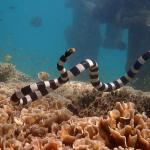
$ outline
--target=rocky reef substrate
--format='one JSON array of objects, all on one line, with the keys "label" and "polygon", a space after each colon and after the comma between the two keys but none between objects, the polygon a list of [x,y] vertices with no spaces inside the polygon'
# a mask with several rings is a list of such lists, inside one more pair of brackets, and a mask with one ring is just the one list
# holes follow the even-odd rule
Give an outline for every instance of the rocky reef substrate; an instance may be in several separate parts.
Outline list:
[{"label": "rocky reef substrate", "polygon": [[150,94],[135,90],[130,87],[125,87],[112,93],[98,94],[90,84],[74,81],[68,83],[46,96],[26,106],[13,106],[9,100],[9,98],[14,91],[30,83],[20,82],[10,82],[6,83],[2,82],[0,84],[0,149],[5,150],[108,150],[112,149],[117,150],[133,150],[135,149],[150,150],[150,117],[149,119],[150,111]]}]

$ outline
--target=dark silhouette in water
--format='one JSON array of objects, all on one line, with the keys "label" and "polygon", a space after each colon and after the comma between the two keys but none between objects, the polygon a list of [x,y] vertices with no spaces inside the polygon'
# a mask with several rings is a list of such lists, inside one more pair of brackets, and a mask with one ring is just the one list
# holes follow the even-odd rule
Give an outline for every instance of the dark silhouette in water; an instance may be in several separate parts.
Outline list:
[{"label": "dark silhouette in water", "polygon": [[[66,3],[66,7],[71,8],[73,13],[73,20],[72,25],[68,27],[65,31],[65,36],[69,47],[75,47],[80,51],[78,51],[76,56],[73,56],[74,61],[71,62],[76,63],[80,60],[86,58],[90,56],[96,60],[98,60],[98,55],[100,46],[102,46],[106,48],[117,49],[124,49],[127,47],[126,46],[122,41],[123,32],[121,27],[117,28],[119,27],[111,22],[111,18],[113,18],[116,13],[116,9],[114,12],[111,7],[111,6],[109,6],[108,0],[102,1],[104,0],[67,0]],[[105,39],[101,39],[103,38],[101,35],[100,28],[102,24],[107,22],[106,29],[106,34]],[[82,74],[82,79],[86,80],[89,77],[86,77],[87,73],[84,77]],[[70,63],[71,67],[74,64]],[[111,4],[112,5],[112,1]]]},{"label": "dark silhouette in water", "polygon": [[[117,19],[119,25],[123,27],[128,28],[128,56],[127,58],[126,71],[132,63],[133,63],[136,58],[144,52],[144,50],[149,50],[150,48],[150,2],[149,0],[145,0],[141,1],[140,0],[134,1],[129,0],[125,1],[125,0],[123,2],[123,6],[121,9],[119,13],[118,11],[119,16]],[[150,90],[150,71],[147,67],[150,65],[149,61],[148,64],[143,67],[141,72],[138,74],[137,79],[132,85],[136,88],[147,91],[148,90]]]},{"label": "dark silhouette in water", "polygon": [[[68,27],[65,34],[69,46],[73,46],[78,48],[81,52],[78,58],[86,56],[87,54],[92,55],[96,60],[99,47],[102,46],[108,48],[115,49],[113,48],[125,49],[126,45],[122,41],[123,29],[128,29],[128,55],[126,69],[130,68],[129,67],[137,57],[137,55],[142,55],[144,48],[145,50],[150,49],[150,0],[142,0],[144,1],[139,0],[135,1],[131,0],[76,0],[66,0],[66,7],[72,8],[73,12],[73,21],[72,26]],[[142,72],[138,75],[138,79],[132,84],[137,88],[144,90],[150,90],[150,71],[145,65]],[[105,39],[102,39],[101,34],[99,28],[102,23],[106,23],[106,28]]]},{"label": "dark silhouette in water", "polygon": [[[149,50],[150,48],[150,29],[144,25],[140,24],[135,24],[137,25],[132,25],[129,29],[129,40],[128,53],[128,57],[126,67],[126,71],[129,67],[134,61],[137,57],[147,50]],[[150,66],[150,62],[148,62],[144,67],[143,65],[142,71],[138,74],[136,82],[133,83],[133,86],[139,89],[147,91],[148,90],[150,90],[150,70],[147,68]]]},{"label": "dark silhouette in water", "polygon": [[[73,21],[72,26],[68,27],[65,32],[66,38],[67,41],[69,46],[73,46],[79,49],[81,57],[83,58],[90,54],[95,58],[93,59],[97,59],[98,51],[100,46],[104,46],[105,48],[118,49],[125,49],[126,47],[125,43],[122,42],[123,32],[122,27],[120,27],[116,24],[113,24],[112,19],[116,16],[117,12],[117,10],[120,6],[122,4],[115,0],[110,1],[106,0],[80,0],[72,1],[74,0],[69,0],[65,3],[67,7],[72,8],[73,12]],[[105,39],[102,39],[100,31],[100,27],[102,23],[106,23],[106,32]],[[114,9],[113,5],[117,5],[117,6],[114,11]]]},{"label": "dark silhouette in water", "polygon": [[115,0],[97,0],[96,3],[96,8],[94,10],[93,17],[97,19],[95,20],[100,20],[101,25],[102,24],[105,23],[106,25],[106,32],[104,36],[105,36],[103,40],[102,46],[105,48],[114,49],[118,49],[122,50],[126,49],[127,46],[126,45],[123,41],[123,27],[118,24],[116,20],[116,19],[118,16],[118,11],[120,11],[123,5],[122,0],[121,1]]},{"label": "dark silhouette in water", "polygon": [[35,16],[34,18],[33,16],[30,22],[30,25],[33,27],[41,27],[43,23],[42,18],[38,16]]},{"label": "dark silhouette in water", "polygon": [[[101,37],[99,29],[99,20],[96,20],[93,16],[93,11],[96,6],[95,7],[95,3],[93,3],[93,1],[78,0],[74,1],[70,0],[66,5],[68,6],[66,7],[71,7],[73,10],[73,20],[72,25],[67,28],[65,32],[66,39],[70,48],[71,47],[73,46],[75,47],[80,51],[78,52],[77,53],[77,58],[81,58],[82,55],[82,59],[88,57],[86,56],[92,55],[94,58],[95,59],[97,58],[99,46],[101,45]],[[75,63],[79,62],[77,61],[75,57],[74,62]],[[93,53],[94,51],[94,55]]]}]

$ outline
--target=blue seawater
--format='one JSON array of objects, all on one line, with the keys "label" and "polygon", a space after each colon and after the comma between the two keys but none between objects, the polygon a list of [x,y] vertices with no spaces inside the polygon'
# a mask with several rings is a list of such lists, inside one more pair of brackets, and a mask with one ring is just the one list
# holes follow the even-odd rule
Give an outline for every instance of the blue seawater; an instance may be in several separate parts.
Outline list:
[{"label": "blue seawater", "polygon": [[[10,54],[12,57],[12,63],[15,64],[17,69],[26,73],[33,77],[37,77],[37,73],[41,71],[46,71],[54,76],[58,75],[56,67],[56,64],[59,58],[63,53],[69,47],[65,37],[65,30],[68,26],[72,24],[72,10],[67,8],[66,9],[65,0],[4,0],[0,0],[0,62],[3,62],[3,58],[5,54]],[[127,51],[125,50],[113,49],[115,50],[99,47],[99,53],[98,60],[100,71],[100,76],[101,80],[107,82],[115,79],[119,77],[125,73],[125,67]],[[37,26],[32,26],[32,19],[36,17],[40,19],[37,19]],[[128,31],[124,31],[124,40],[126,44],[128,39],[127,40]],[[101,29],[103,34],[105,31],[105,27]],[[92,54],[88,57],[92,58]],[[40,22],[38,25],[38,21]],[[71,46],[74,47],[74,45]]]}]

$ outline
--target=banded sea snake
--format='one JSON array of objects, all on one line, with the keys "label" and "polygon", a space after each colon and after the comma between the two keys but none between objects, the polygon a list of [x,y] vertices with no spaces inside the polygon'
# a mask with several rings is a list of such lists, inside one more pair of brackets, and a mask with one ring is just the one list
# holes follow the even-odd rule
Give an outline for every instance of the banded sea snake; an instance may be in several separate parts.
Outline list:
[{"label": "banded sea snake", "polygon": [[125,85],[133,79],[138,72],[141,67],[150,57],[150,51],[149,51],[145,53],[137,59],[133,65],[125,75],[116,80],[109,83],[104,83],[99,80],[98,67],[98,65],[94,60],[90,59],[86,59],[78,64],[74,66],[74,67],[67,71],[64,66],[65,63],[71,54],[75,52],[75,50],[74,48],[70,48],[61,56],[57,64],[57,68],[60,74],[60,77],[57,78],[52,80],[44,81],[40,81],[24,87],[17,91],[12,95],[10,99],[13,103],[21,105],[24,105],[31,102],[36,100],[46,95],[51,91],[55,90],[56,89],[62,85],[67,82],[72,78],[77,76],[87,69],[89,69],[89,73],[90,79],[91,84],[99,91],[106,92],[110,92],[120,88],[121,87]]}]

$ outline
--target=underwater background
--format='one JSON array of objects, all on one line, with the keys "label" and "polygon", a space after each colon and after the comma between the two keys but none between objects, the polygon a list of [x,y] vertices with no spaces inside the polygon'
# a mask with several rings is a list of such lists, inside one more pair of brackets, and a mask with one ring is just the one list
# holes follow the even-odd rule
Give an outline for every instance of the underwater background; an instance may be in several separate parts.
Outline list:
[{"label": "underwater background", "polygon": [[[53,75],[57,74],[56,73],[56,64],[59,57],[69,47],[66,41],[65,34],[65,30],[68,26],[72,24],[72,10],[67,8],[66,4],[65,6],[66,1],[54,0],[48,1],[50,0],[12,0],[1,0],[0,11],[0,18],[4,20],[0,22],[0,33],[1,31],[0,40],[0,51],[1,61],[5,54],[10,54],[12,57],[12,61],[15,66],[20,70],[32,76],[36,76],[39,71],[46,71]],[[114,79],[118,77],[124,73],[124,69],[126,58],[126,51],[119,51],[119,49],[115,49],[115,50],[99,48],[100,53],[98,57],[98,62],[100,66],[101,73],[101,77],[104,81],[108,81]],[[37,26],[32,25],[31,22],[34,17],[41,18],[41,25]],[[78,62],[83,60],[82,55]],[[92,55],[86,55],[90,58],[92,58]],[[105,32],[103,27],[102,32]],[[127,39],[125,36],[125,42]],[[76,47],[73,44],[72,47]],[[81,51],[78,48],[77,51]],[[93,54],[94,57],[94,51]]]},{"label": "underwater background", "polygon": [[[147,51],[149,44],[141,43],[137,37],[141,36],[142,41],[144,41],[143,37],[148,30],[146,29],[149,23],[148,16],[149,1],[146,0],[141,3],[140,1],[119,1],[115,0],[111,1],[95,0],[50,0],[0,0],[0,61],[5,63],[5,57],[9,55],[11,56],[11,63],[15,65],[17,69],[37,79],[37,74],[41,71],[45,71],[50,74],[50,78],[54,78],[54,76],[58,75],[56,68],[56,64],[59,58],[67,48],[72,47],[77,48],[77,52],[69,59],[68,64],[69,68],[86,58],[93,58],[98,62],[100,70],[100,77],[103,82],[108,82],[117,78],[118,78],[126,72],[138,56],[142,54],[144,50]],[[138,47],[137,51],[135,50],[130,54],[131,49],[137,46]],[[81,77],[80,79],[88,82],[88,78]],[[136,84],[136,88],[140,88],[138,85],[144,82],[142,81]],[[139,27],[141,33],[137,33],[138,29]],[[147,34],[145,42],[149,38]],[[145,46],[139,49],[139,45]],[[142,25],[143,30],[140,29]]]},{"label": "underwater background", "polygon": [[[150,150],[150,59],[150,0],[0,0],[0,150],[136,150]],[[76,49],[76,53],[72,55],[66,63],[65,61]],[[95,60],[99,65],[99,70],[95,64]],[[65,72],[64,63],[66,64],[67,72]],[[88,68],[90,70],[81,73]]]}]

